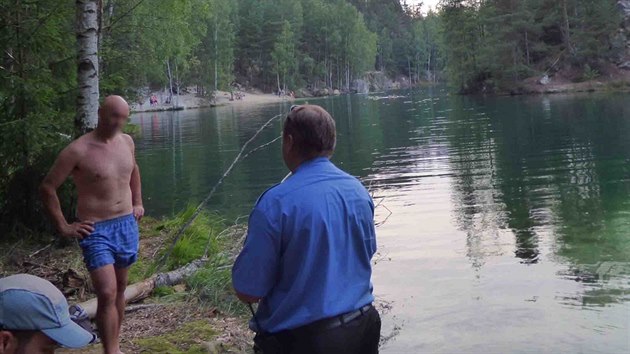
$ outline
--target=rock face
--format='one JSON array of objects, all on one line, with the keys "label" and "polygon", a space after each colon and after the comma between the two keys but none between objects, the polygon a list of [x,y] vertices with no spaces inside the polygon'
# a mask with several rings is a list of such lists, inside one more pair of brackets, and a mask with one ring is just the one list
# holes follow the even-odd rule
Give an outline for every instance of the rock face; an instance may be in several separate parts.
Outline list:
[{"label": "rock face", "polygon": [[296,97],[300,98],[304,98],[313,97],[313,94],[307,89],[303,88],[302,89],[298,89],[295,93]]},{"label": "rock face", "polygon": [[551,83],[551,79],[550,78],[546,73],[539,81],[540,84],[543,85],[547,85]]},{"label": "rock face", "polygon": [[394,82],[383,72],[379,71],[375,71],[366,73],[366,79],[368,82],[370,87],[369,88],[371,92],[378,92],[393,89],[395,88]]},{"label": "rock face", "polygon": [[618,0],[618,6],[623,16],[623,22],[621,27],[612,39],[612,43],[615,53],[614,58],[620,68],[623,69],[630,70],[630,0]]},{"label": "rock face", "polygon": [[370,91],[370,86],[368,82],[362,79],[357,79],[353,82],[352,86],[352,90],[357,93],[362,94],[368,94]]}]

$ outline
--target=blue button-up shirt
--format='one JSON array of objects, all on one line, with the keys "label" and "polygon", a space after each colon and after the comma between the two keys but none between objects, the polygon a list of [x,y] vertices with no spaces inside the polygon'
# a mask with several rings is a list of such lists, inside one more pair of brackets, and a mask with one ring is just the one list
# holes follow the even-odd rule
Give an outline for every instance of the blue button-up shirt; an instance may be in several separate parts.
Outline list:
[{"label": "blue button-up shirt", "polygon": [[358,180],[337,168],[328,158],[316,158],[301,165],[289,179],[265,192],[260,198],[250,216],[248,233],[243,250],[235,262],[232,276],[234,288],[240,293],[262,298],[256,316],[262,331],[273,333],[298,327],[318,320],[357,310],[373,301],[371,279],[371,259],[376,250],[373,202],[368,192]]}]

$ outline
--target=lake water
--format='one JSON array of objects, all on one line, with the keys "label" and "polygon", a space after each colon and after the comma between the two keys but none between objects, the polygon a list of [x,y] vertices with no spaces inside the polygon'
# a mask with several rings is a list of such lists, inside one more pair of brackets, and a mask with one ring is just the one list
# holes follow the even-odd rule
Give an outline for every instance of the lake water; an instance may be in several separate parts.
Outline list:
[{"label": "lake water", "polygon": [[[365,96],[344,96],[313,101],[329,110],[338,122],[338,149],[333,162],[363,180],[376,197],[379,252],[373,278],[377,298],[391,307],[383,317],[383,334],[391,338],[384,345],[382,353],[630,353],[630,94],[482,98],[450,96],[438,88],[411,92]],[[133,115],[132,122],[141,125],[143,136],[136,141],[147,213],[156,216],[173,214],[204,198],[243,145],[267,119],[289,109],[289,103],[252,107],[224,107],[208,110]],[[247,214],[260,193],[286,176],[277,142],[253,153],[237,165],[208,205],[225,217],[230,222]],[[278,120],[258,137],[251,147],[262,145],[280,135],[281,125]]]}]

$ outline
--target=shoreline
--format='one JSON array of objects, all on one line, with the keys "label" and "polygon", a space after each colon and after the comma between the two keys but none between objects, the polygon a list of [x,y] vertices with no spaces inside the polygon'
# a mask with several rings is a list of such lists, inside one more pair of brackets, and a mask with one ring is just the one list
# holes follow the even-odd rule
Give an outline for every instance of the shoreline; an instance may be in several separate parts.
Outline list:
[{"label": "shoreline", "polygon": [[499,92],[495,95],[504,96],[509,95],[513,96],[522,95],[533,95],[531,96],[542,95],[569,94],[587,93],[608,92],[630,92],[630,81],[621,80],[619,81],[608,82],[602,81],[592,81],[576,83],[567,83],[544,85],[535,85],[527,84],[512,91]]},{"label": "shoreline", "polygon": [[[217,91],[217,97],[214,101],[206,97],[198,97],[195,93],[190,93],[174,96],[175,105],[164,104],[149,105],[149,95],[143,103],[130,103],[130,114],[143,113],[177,111],[232,106],[241,107],[275,103],[292,102],[299,100],[339,96],[339,93],[325,96],[301,97],[279,96],[274,94],[255,92],[243,92],[241,99],[230,100],[231,94],[225,91]],[[459,93],[459,95],[466,96],[488,95],[493,96],[529,96],[607,92],[615,92],[626,93],[630,92],[630,80],[623,78],[619,80],[595,80],[576,83],[570,82],[557,82],[544,85],[536,82],[532,77],[523,81],[512,89],[492,92],[481,92]],[[413,87],[401,88],[410,90],[428,87],[424,85],[418,85]],[[158,96],[158,101],[165,96],[164,92],[151,94]],[[369,92],[368,95],[380,92],[397,91],[396,89],[389,90]],[[439,83],[432,86],[439,86]]]},{"label": "shoreline", "polygon": [[[149,96],[141,103],[130,103],[130,109],[131,113],[161,112],[208,108],[227,106],[243,106],[265,104],[270,103],[293,102],[296,98],[285,96],[278,96],[274,94],[259,93],[253,92],[244,92],[241,99],[230,100],[231,93],[223,91],[218,91],[216,99],[213,100],[207,97],[199,97],[193,93],[187,93],[173,96],[174,104],[159,103],[155,105],[149,104]],[[151,93],[158,98],[158,102],[164,102],[163,98],[167,96],[163,93]]]}]

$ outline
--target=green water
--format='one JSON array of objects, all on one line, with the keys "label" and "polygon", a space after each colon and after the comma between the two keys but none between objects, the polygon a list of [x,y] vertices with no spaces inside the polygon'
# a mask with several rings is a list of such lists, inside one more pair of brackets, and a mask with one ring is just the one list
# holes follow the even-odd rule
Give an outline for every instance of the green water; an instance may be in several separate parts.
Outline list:
[{"label": "green water", "polygon": [[[377,298],[390,308],[383,316],[383,334],[390,337],[383,348],[383,353],[630,353],[630,94],[568,96],[475,98],[449,96],[439,89],[397,93],[403,97],[381,99],[388,94],[369,96],[346,96],[316,101],[336,117],[339,139],[335,162],[367,184],[376,197],[379,251],[373,279]],[[147,212],[152,215],[168,215],[204,198],[244,143],[268,117],[288,111],[289,103],[246,108],[225,107],[213,110],[134,115],[132,121],[141,125],[143,136],[137,143]],[[239,164],[218,190],[209,207],[231,220],[246,215],[259,194],[286,175],[277,143],[255,153]],[[262,144],[280,135],[280,122],[262,133],[252,147]]]}]

